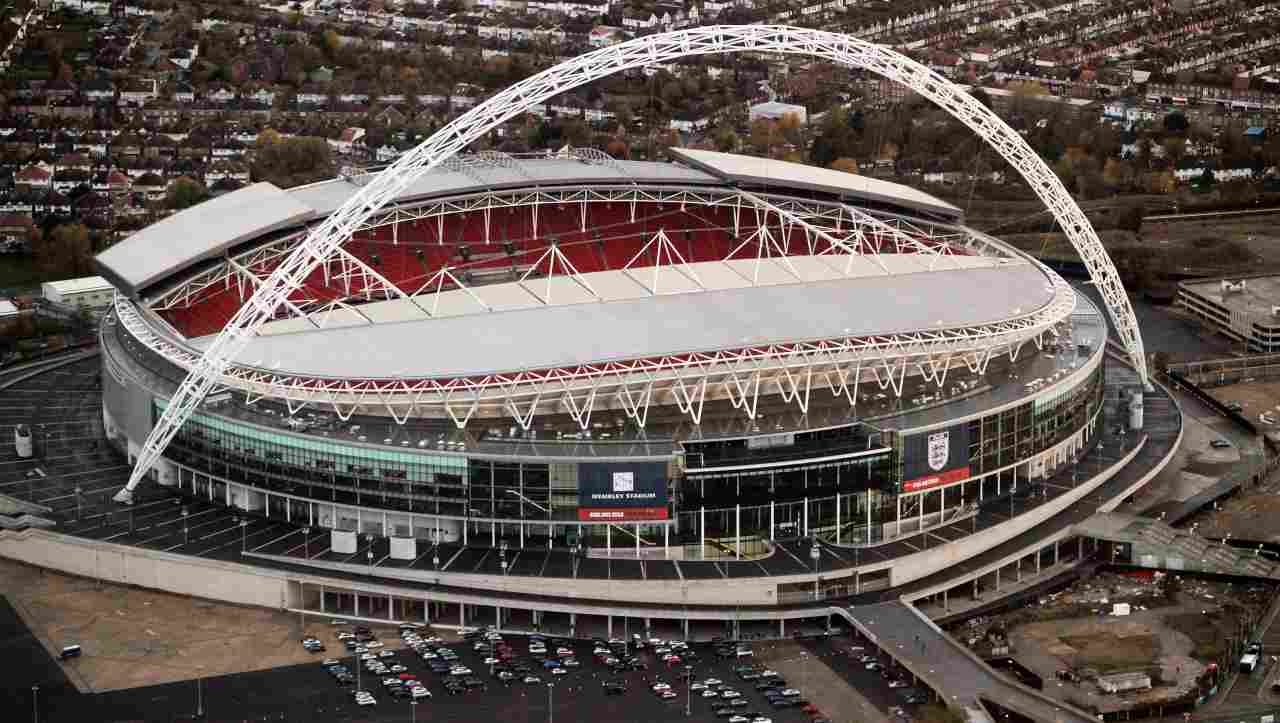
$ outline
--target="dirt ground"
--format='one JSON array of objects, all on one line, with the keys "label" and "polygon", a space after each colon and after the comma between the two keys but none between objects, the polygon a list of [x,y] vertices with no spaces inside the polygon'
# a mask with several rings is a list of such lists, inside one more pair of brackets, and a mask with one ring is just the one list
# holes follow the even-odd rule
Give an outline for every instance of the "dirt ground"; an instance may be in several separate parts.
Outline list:
[{"label": "dirt ground", "polygon": [[[95,581],[56,574],[0,558],[0,593],[6,596],[51,654],[68,643],[81,644],[85,654],[67,665],[68,675],[82,692],[96,692],[158,684],[316,661],[326,656],[306,652],[299,643],[304,631],[317,636],[329,646],[329,655],[339,650],[327,620],[310,617],[303,623],[297,614],[238,606],[114,585],[99,585]],[[389,646],[400,641],[394,632],[379,635]]]},{"label": "dirt ground", "polygon": [[[1104,712],[1177,696],[1191,687],[1217,649],[1234,622],[1232,608],[1223,608],[1228,601],[1268,597],[1264,588],[1246,593],[1241,586],[1182,578],[1175,605],[1168,602],[1159,577],[1144,579],[1105,572],[1019,610],[982,621],[959,635],[973,642],[993,628],[1005,627],[1014,659],[1044,678],[1047,694]],[[1101,694],[1096,685],[1096,676],[1129,671],[1159,672],[1150,691],[1116,695]],[[1080,683],[1060,682],[1055,675],[1061,670],[1072,670],[1084,678]],[[1113,603],[1130,602],[1133,612],[1126,616],[1111,615]]]}]

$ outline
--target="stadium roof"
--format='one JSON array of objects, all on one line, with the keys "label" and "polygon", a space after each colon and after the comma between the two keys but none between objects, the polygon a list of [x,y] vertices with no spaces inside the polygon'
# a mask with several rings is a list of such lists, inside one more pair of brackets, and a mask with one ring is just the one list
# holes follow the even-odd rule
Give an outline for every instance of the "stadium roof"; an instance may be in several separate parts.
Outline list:
[{"label": "stadium roof", "polygon": [[[604,299],[544,305],[540,302],[451,316],[264,335],[254,338],[236,362],[296,375],[336,378],[437,378],[549,368],[787,342],[947,329],[991,323],[1026,315],[1051,302],[1054,288],[1040,268],[1027,262],[975,257],[939,270],[924,271],[922,257],[905,255],[883,258],[903,267],[896,272],[756,286],[742,284],[692,293],[628,296],[619,292]],[[502,293],[492,286],[477,289],[482,294]],[[607,287],[603,275],[591,283],[599,288]],[[194,341],[197,347],[208,346],[211,336]],[[495,285],[526,294],[514,284]],[[910,273],[906,264],[922,264]],[[707,262],[706,267],[727,262]]]},{"label": "stadium roof", "polygon": [[891,204],[958,219],[962,214],[960,209],[931,195],[907,186],[865,176],[795,163],[720,152],[671,147],[668,152],[681,161],[731,182],[802,188]]},{"label": "stadium roof", "polygon": [[301,223],[313,214],[312,208],[270,183],[258,183],[214,198],[168,217],[133,234],[99,254],[96,260],[103,274],[123,290],[135,291],[162,280],[185,267],[206,259],[217,257],[238,244],[278,229]]},{"label": "stadium roof", "polygon": [[[464,171],[438,168],[424,174],[395,199],[397,203],[445,195],[456,195],[514,187],[581,185],[615,182],[626,183],[670,183],[715,184],[720,181],[717,177],[698,170],[667,163],[644,162],[590,163],[578,159],[564,158],[533,159],[523,158],[508,166],[493,164],[469,163]],[[289,193],[312,208],[319,215],[329,215],[358,190],[358,185],[342,180],[332,180],[292,189]]]},{"label": "stadium roof", "polygon": [[[125,292],[134,293],[205,259],[217,257],[236,245],[274,231],[329,215],[360,190],[359,184],[343,179],[333,179],[284,191],[269,183],[257,183],[190,208],[136,232],[96,257],[101,271]],[[677,164],[649,162],[589,162],[574,158],[524,158],[509,164],[467,162],[465,170],[437,168],[423,175],[394,200],[398,203],[447,195],[458,195],[512,187],[567,186],[608,183],[677,184],[710,185],[721,183],[716,176]]]}]

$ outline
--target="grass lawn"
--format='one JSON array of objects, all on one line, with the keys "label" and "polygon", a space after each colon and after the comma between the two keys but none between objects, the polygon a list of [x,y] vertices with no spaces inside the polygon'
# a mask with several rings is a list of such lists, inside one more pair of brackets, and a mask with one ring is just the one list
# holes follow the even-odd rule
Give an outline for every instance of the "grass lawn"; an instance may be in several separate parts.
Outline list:
[{"label": "grass lawn", "polygon": [[0,291],[6,294],[15,295],[37,291],[41,282],[58,278],[60,276],[40,271],[36,267],[34,258],[30,256],[21,254],[5,254],[0,256]]},{"label": "grass lawn", "polygon": [[1160,651],[1159,642],[1156,636],[1148,634],[1119,637],[1106,634],[1063,636],[1062,641],[1078,651],[1075,656],[1081,666],[1093,668],[1104,674],[1145,668],[1153,664]]}]

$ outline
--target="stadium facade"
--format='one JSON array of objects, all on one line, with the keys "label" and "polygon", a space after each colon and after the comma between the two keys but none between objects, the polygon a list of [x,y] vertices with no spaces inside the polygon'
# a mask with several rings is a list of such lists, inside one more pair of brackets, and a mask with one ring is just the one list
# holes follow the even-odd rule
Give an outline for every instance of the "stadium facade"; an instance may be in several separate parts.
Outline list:
[{"label": "stadium facade", "polygon": [[[780,541],[815,540],[852,556],[975,517],[981,505],[1031,488],[1072,465],[1096,441],[1103,407],[1107,325],[1099,309],[1035,259],[965,225],[959,209],[919,191],[884,181],[787,163],[706,151],[673,150],[674,163],[616,161],[596,152],[567,149],[555,155],[521,158],[495,153],[466,156],[422,176],[357,230],[301,284],[219,378],[219,387],[183,425],[152,472],[153,480],[187,495],[329,533],[332,550],[355,550],[362,539],[387,539],[393,557],[420,558],[426,549],[501,549],[503,574],[521,550],[568,550],[581,558],[750,561],[780,553]],[[285,191],[261,182],[160,221],[100,255],[100,269],[121,291],[103,329],[104,423],[109,439],[133,462],[174,394],[218,332],[319,222],[359,191],[368,178],[352,176]],[[896,585],[932,571],[883,564],[857,585]],[[614,593],[621,599],[647,599],[633,590]]]}]

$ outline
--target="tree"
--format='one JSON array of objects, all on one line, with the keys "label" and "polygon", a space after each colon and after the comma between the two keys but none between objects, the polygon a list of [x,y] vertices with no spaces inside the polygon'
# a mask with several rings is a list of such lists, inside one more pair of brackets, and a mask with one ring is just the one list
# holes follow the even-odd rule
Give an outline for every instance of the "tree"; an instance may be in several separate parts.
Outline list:
[{"label": "tree", "polygon": [[183,176],[176,179],[169,185],[166,194],[166,204],[170,209],[181,210],[197,204],[207,199],[209,194],[206,188],[200,183],[188,177]]},{"label": "tree", "polygon": [[842,157],[834,160],[829,167],[833,170],[854,174],[858,174],[858,166],[856,160],[846,157]]},{"label": "tree", "polygon": [[282,188],[287,188],[332,178],[336,173],[329,144],[325,139],[314,137],[282,138],[273,142],[264,142],[265,131],[259,139],[251,167],[252,177],[258,181],[268,181]]},{"label": "tree", "polygon": [[1196,183],[1201,189],[1209,189],[1213,187],[1216,182],[1212,169],[1206,165]]},{"label": "tree", "polygon": [[82,224],[63,224],[54,227],[43,235],[41,242],[33,248],[38,268],[47,273],[68,276],[80,276],[89,275],[93,272],[92,247],[87,228]]},{"label": "tree", "polygon": [[1166,115],[1163,120],[1164,130],[1174,133],[1185,133],[1189,127],[1189,123],[1185,115],[1180,112],[1173,112]]}]

